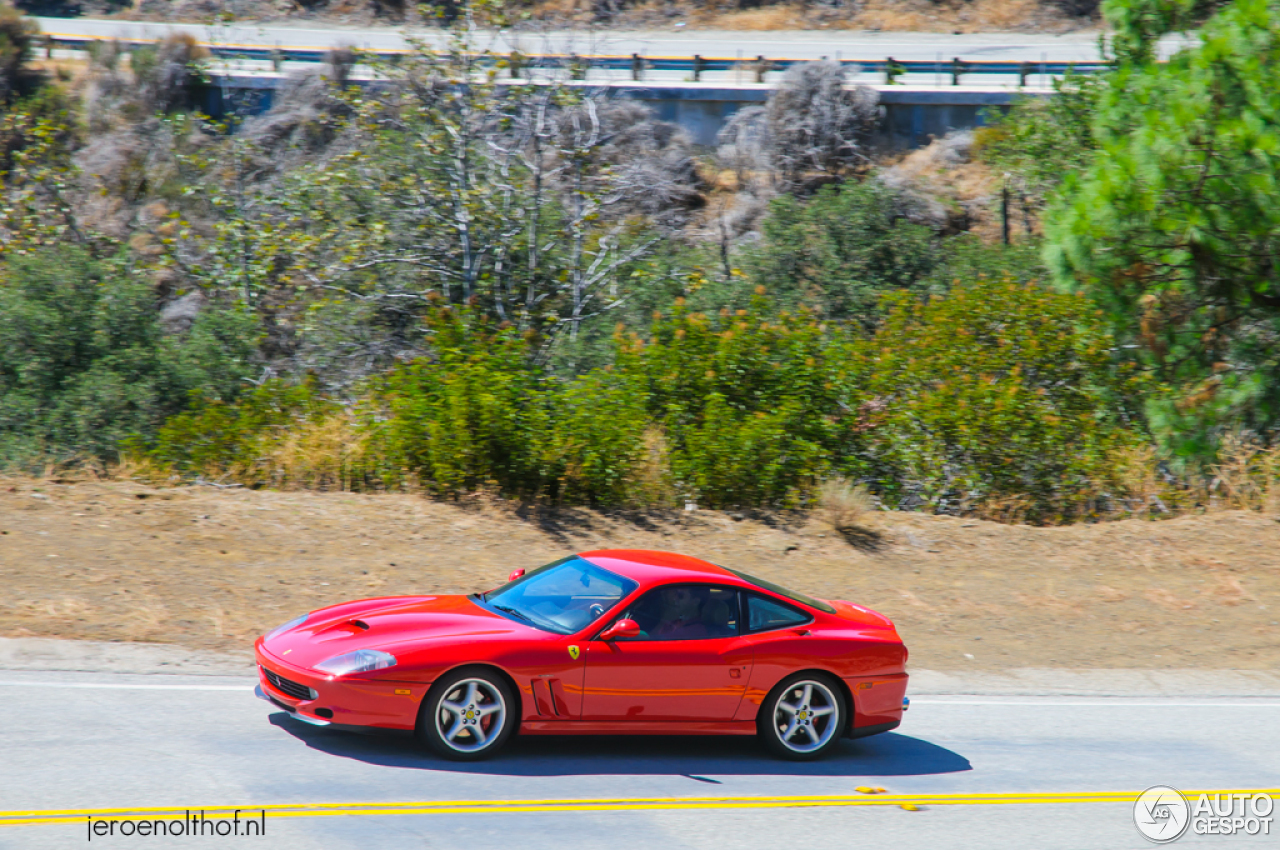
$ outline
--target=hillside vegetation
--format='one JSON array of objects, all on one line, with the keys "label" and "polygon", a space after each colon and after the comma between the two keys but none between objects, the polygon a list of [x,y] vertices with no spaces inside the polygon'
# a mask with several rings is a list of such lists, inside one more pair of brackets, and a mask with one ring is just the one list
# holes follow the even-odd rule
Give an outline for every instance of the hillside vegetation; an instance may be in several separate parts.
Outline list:
[{"label": "hillside vegetation", "polygon": [[[214,122],[194,111],[208,57],[181,37],[126,56],[105,45],[85,70],[32,64],[30,27],[10,10],[0,20],[13,51],[0,130],[0,462],[11,471],[86,469],[174,485],[198,481],[266,488],[418,493],[453,501],[481,493],[526,504],[665,510],[687,505],[725,510],[814,508],[850,494],[878,508],[1045,524],[1130,517],[1166,518],[1230,507],[1280,513],[1280,185],[1280,97],[1268,70],[1280,63],[1280,9],[1275,0],[1240,0],[1216,7],[1176,0],[1114,0],[1113,73],[1065,80],[1053,100],[1028,99],[979,132],[955,134],[906,157],[876,149],[877,93],[847,84],[835,62],[793,67],[766,105],[738,111],[709,151],[639,105],[554,77],[518,85],[470,39],[496,12],[486,4],[459,7],[451,49],[379,67],[379,86],[348,86],[356,55],[346,50],[289,79],[267,113]],[[1200,45],[1163,64],[1152,61],[1155,38],[1204,19]]]}]

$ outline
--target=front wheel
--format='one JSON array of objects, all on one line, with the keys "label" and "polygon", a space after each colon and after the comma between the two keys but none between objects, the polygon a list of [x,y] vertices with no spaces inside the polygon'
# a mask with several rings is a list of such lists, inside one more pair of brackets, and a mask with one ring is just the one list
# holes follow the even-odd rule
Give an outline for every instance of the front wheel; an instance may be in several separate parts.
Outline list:
[{"label": "front wheel", "polygon": [[757,720],[757,731],[765,746],[776,755],[792,760],[808,760],[822,757],[838,746],[841,734],[847,724],[846,706],[841,689],[832,679],[821,674],[798,674],[783,681],[770,692],[760,710]]},{"label": "front wheel", "polygon": [[418,736],[436,752],[451,760],[477,760],[489,757],[501,747],[511,735],[517,722],[518,703],[508,684],[491,670],[459,670],[436,682],[430,690],[421,707],[417,728]]}]

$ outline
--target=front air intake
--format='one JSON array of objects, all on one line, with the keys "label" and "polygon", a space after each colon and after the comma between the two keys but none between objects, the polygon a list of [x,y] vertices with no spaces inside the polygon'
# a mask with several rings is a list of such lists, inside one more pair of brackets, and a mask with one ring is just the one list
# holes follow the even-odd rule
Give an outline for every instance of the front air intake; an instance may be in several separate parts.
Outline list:
[{"label": "front air intake", "polygon": [[281,676],[265,666],[261,668],[269,684],[278,691],[299,700],[312,700],[317,698],[317,693],[309,687]]}]

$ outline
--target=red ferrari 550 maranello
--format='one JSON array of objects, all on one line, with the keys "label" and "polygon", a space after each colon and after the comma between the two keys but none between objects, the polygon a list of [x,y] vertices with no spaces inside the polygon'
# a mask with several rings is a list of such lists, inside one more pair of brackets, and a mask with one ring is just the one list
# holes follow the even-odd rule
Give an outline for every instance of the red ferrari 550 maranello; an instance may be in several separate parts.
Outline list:
[{"label": "red ferrari 550 maranello", "polygon": [[326,607],[284,624],[255,642],[262,697],[307,723],[411,731],[443,757],[462,760],[488,757],[514,734],[756,734],[778,755],[793,759],[814,759],[832,750],[842,737],[862,737],[897,728],[907,707],[906,649],[889,618],[849,602],[816,600],[759,579],[688,556],[654,551],[604,550],[575,555],[529,571],[515,570],[507,584],[486,593],[374,598]]}]

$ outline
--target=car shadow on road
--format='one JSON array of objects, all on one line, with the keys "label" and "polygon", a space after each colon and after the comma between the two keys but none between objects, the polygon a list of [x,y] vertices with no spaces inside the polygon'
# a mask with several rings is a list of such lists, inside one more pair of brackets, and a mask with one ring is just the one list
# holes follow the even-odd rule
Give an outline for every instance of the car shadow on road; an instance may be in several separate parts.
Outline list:
[{"label": "car shadow on road", "polygon": [[963,755],[921,739],[895,733],[886,733],[863,739],[843,741],[835,753],[816,762],[789,762],[770,757],[752,737],[614,736],[519,736],[491,760],[479,762],[453,762],[434,756],[409,735],[367,734],[307,725],[282,712],[270,715],[270,722],[314,749],[331,755],[386,767],[501,776],[650,775],[680,775],[717,785],[714,775],[835,776],[880,777],[943,774],[973,769]]}]

